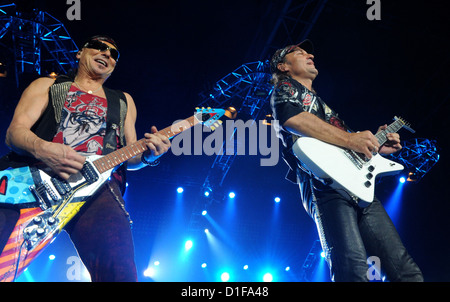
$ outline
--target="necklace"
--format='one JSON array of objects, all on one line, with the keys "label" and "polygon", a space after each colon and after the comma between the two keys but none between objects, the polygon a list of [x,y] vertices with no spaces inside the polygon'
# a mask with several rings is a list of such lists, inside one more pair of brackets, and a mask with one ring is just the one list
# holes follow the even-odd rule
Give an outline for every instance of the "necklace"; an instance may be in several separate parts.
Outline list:
[{"label": "necklace", "polygon": [[[92,94],[96,92],[102,88],[102,85],[94,91],[90,90],[87,90],[88,95],[89,94]],[[74,81],[75,85],[80,89],[84,91],[87,91],[81,87],[76,81]]]}]

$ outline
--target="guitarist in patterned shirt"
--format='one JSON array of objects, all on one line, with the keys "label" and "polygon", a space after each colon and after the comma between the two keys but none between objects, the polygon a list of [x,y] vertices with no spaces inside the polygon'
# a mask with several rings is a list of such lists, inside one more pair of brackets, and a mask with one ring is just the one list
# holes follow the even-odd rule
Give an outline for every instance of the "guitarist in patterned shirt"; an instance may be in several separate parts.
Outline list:
[{"label": "guitarist in patterned shirt", "polygon": [[[314,64],[313,45],[308,39],[299,44],[288,46],[275,52],[271,60],[272,83],[275,87],[271,99],[271,104],[274,118],[279,121],[278,133],[284,144],[284,158],[290,167],[289,180],[299,184],[302,202],[306,210],[316,223],[323,250],[331,270],[332,281],[368,281],[368,256],[375,256],[380,259],[382,271],[390,281],[423,281],[422,273],[405,248],[394,226],[381,203],[377,198],[367,207],[361,208],[353,198],[344,196],[311,176],[300,164],[292,153],[292,143],[300,136],[312,137],[327,143],[350,149],[363,154],[368,158],[372,158],[372,153],[389,154],[399,151],[401,147],[399,134],[387,133],[387,143],[380,146],[377,139],[370,131],[352,132],[333,110],[324,103],[312,88],[312,84],[319,72]],[[379,127],[379,131],[386,129],[387,125]]]},{"label": "guitarist in patterned shirt", "polygon": [[[60,113],[59,124],[42,116],[55,104],[48,94],[56,80],[49,78],[40,78],[31,83],[23,93],[6,134],[6,142],[13,152],[0,160],[2,170],[12,165],[13,159],[22,158],[35,159],[43,163],[64,180],[81,170],[86,156],[96,154],[102,155],[104,151],[103,145],[107,129],[106,113],[111,110],[106,92],[111,90],[103,86],[105,82],[113,72],[119,59],[118,47],[114,40],[106,36],[94,36],[85,42],[76,56],[79,62],[76,76],[70,80],[69,90],[63,97],[64,105]],[[123,173],[114,173],[111,178],[82,209],[68,225],[66,229],[91,277],[92,281],[138,281],[134,259],[134,248],[129,219],[125,210],[122,195],[124,180]],[[147,151],[127,161],[127,170],[135,170],[155,163],[171,147],[168,138],[158,133],[156,127],[152,127],[151,132],[145,134]],[[134,100],[128,93],[120,93],[126,104],[126,112],[120,122],[121,127],[114,130],[111,144],[117,148],[137,142],[135,123],[137,114]],[[7,239],[19,217],[18,210],[0,207],[0,251],[4,248]],[[37,131],[36,124],[43,126]]]}]

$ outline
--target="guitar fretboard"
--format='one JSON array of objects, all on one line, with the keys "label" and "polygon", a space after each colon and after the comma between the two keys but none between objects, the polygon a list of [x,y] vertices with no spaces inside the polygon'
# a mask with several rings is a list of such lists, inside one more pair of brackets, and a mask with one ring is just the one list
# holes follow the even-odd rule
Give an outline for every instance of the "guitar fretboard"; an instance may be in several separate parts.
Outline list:
[{"label": "guitar fretboard", "polygon": [[379,132],[374,136],[377,138],[380,145],[380,146],[384,144],[387,140],[386,134],[389,133],[395,133],[399,131],[405,124],[405,122],[404,121],[400,119],[396,119],[395,121],[388,126],[387,127],[386,129]]},{"label": "guitar fretboard", "polygon": [[[147,150],[146,144],[146,140],[147,139],[143,138],[132,144],[124,147],[115,151],[96,160],[93,163],[99,172],[103,173],[140,154]],[[157,132],[163,135],[169,139],[170,139],[182,132],[194,126],[199,123],[199,122],[195,116],[192,116],[189,118],[174,124]]]}]

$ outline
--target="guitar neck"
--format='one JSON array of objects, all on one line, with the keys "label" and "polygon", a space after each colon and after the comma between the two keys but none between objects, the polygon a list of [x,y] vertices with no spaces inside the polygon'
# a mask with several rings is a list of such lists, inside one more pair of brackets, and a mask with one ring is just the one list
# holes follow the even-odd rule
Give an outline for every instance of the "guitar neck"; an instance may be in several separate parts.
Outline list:
[{"label": "guitar neck", "polygon": [[[142,153],[147,150],[146,141],[145,137],[132,144],[124,147],[115,151],[96,160],[93,163],[99,172],[103,173]],[[199,123],[199,122],[195,116],[192,116],[189,118],[174,124],[157,132],[169,139],[170,139],[182,132],[194,126]]]},{"label": "guitar neck", "polygon": [[384,130],[381,131],[376,134],[375,137],[377,138],[380,145],[380,146],[384,144],[387,140],[386,134],[389,133],[395,133],[399,131],[405,124],[401,119],[397,119]]}]

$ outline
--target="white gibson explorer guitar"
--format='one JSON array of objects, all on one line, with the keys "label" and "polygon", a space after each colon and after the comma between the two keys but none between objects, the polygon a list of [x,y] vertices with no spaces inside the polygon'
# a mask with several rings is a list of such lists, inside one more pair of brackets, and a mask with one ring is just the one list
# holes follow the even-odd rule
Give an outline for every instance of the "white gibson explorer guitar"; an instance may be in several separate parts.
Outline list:
[{"label": "white gibson explorer guitar", "polygon": [[[108,180],[115,168],[124,162],[146,151],[145,139],[141,139],[135,143],[124,147],[104,156],[95,155],[87,157],[84,166],[80,172],[73,175],[66,181],[34,166],[28,166],[20,168],[0,171],[0,203],[20,209],[20,216],[0,256],[0,281],[14,281],[25,269],[61,231],[72,218],[79,212],[81,208],[98,189]],[[182,132],[200,123],[214,130],[223,121],[219,119],[225,116],[231,119],[235,118],[237,111],[233,108],[225,109],[197,108],[196,114],[185,120],[176,123],[158,132],[170,139]]]},{"label": "white gibson explorer guitar", "polygon": [[[314,138],[306,137],[300,137],[294,144],[292,148],[295,155],[301,162],[313,175],[339,192],[343,190],[352,196],[359,198],[358,205],[364,207],[368,205],[373,201],[374,197],[375,178],[380,175],[393,175],[398,173],[405,168],[400,164],[387,159],[376,153],[369,161],[364,154],[323,142]],[[414,133],[409,124],[401,118],[394,117],[395,121],[384,130],[379,132],[375,135],[381,147],[387,141],[386,134],[398,132],[402,127]]]}]

